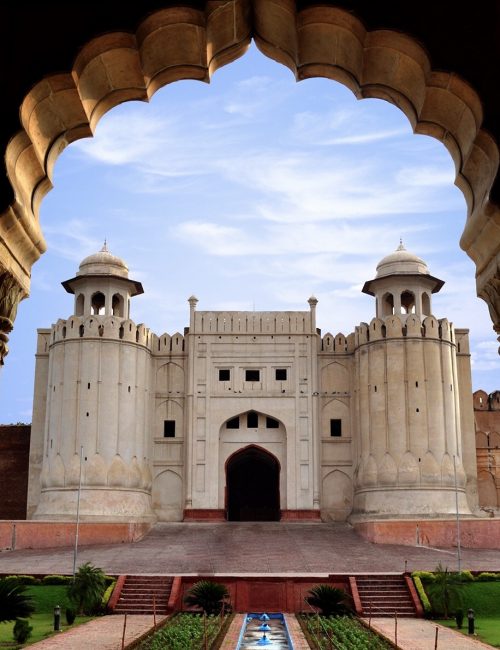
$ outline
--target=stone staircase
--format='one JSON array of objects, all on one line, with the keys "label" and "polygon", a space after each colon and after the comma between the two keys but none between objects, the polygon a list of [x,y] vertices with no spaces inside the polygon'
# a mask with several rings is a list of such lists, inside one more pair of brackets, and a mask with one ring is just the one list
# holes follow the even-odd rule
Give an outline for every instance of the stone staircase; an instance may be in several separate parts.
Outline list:
[{"label": "stone staircase", "polygon": [[153,596],[155,602],[156,614],[162,616],[167,614],[167,607],[168,601],[172,587],[173,577],[169,576],[147,576],[127,575],[118,601],[113,610],[113,614],[153,614]]},{"label": "stone staircase", "polygon": [[392,617],[396,612],[398,617],[416,617],[417,615],[408,587],[403,576],[395,574],[389,575],[375,575],[356,575],[356,583],[363,610],[363,616],[369,616],[371,610],[371,616],[376,617]]}]

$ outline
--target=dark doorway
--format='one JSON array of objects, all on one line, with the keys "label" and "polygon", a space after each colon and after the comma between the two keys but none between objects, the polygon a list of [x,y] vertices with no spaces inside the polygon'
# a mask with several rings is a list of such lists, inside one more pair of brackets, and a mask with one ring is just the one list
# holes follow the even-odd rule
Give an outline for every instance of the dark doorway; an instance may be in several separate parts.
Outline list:
[{"label": "dark doorway", "polygon": [[275,457],[263,450],[252,446],[244,449],[236,453],[228,460],[226,469],[227,483],[227,520],[232,521],[280,521],[279,477],[280,467]]}]

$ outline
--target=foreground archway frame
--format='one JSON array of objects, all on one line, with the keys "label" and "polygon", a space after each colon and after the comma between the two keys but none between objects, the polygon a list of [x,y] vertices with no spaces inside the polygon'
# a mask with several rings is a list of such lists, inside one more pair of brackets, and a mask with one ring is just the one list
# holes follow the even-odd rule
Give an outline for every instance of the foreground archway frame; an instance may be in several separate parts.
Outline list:
[{"label": "foreground archway frame", "polygon": [[496,142],[482,129],[483,115],[480,97],[465,81],[452,72],[433,71],[425,50],[413,39],[399,32],[384,30],[368,31],[353,14],[331,6],[311,6],[298,10],[293,0],[207,0],[204,10],[172,5],[147,16],[134,33],[116,32],[99,36],[86,44],[75,59],[72,70],[46,77],[33,87],[23,101],[20,113],[22,129],[12,137],[5,154],[7,173],[16,199],[0,213],[0,364],[8,352],[7,343],[19,302],[29,294],[31,267],[46,249],[38,218],[40,202],[52,186],[53,164],[66,145],[80,138],[91,136],[100,117],[119,103],[131,100],[147,100],[161,87],[175,80],[194,79],[208,82],[215,70],[243,55],[253,37],[262,53],[292,69],[298,80],[323,76],[348,86],[358,98],[373,97],[389,100],[404,112],[416,133],[431,135],[443,142],[455,162],[457,184],[466,199],[468,217],[460,244],[476,264],[477,294],[487,302],[495,331],[500,334],[500,208],[488,198],[498,170],[499,152]]}]

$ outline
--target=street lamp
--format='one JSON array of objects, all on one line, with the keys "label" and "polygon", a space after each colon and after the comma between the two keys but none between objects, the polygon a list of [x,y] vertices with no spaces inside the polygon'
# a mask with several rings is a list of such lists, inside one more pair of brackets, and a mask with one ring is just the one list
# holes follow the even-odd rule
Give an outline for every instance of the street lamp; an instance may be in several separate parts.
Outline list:
[{"label": "street lamp", "polygon": [[457,555],[458,571],[460,574],[461,568],[461,552],[460,529],[459,509],[458,494],[457,475],[456,466],[456,457],[457,456],[453,455],[454,477],[455,489],[456,511],[457,542]]},{"label": "street lamp", "polygon": [[79,532],[80,512],[80,502],[82,479],[82,474],[83,452],[83,444],[80,448],[80,460],[79,483],[77,497],[76,529],[75,536],[75,540],[73,560],[73,581],[75,580],[78,545]]}]

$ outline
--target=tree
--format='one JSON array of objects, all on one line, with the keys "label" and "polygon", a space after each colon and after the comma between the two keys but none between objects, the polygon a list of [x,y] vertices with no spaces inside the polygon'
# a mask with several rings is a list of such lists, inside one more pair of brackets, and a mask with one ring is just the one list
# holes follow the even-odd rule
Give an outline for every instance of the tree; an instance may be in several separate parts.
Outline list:
[{"label": "tree", "polygon": [[29,617],[33,612],[35,608],[31,597],[25,593],[26,585],[21,584],[14,578],[8,578],[0,579],[0,622],[14,621],[23,617]]},{"label": "tree", "polygon": [[320,610],[320,613],[325,616],[336,615],[342,615],[350,613],[350,608],[348,602],[348,596],[344,590],[336,588],[327,584],[321,584],[309,590],[309,595],[305,599],[308,604]]},{"label": "tree", "polygon": [[440,609],[443,613],[445,618],[449,617],[450,608],[461,606],[463,598],[460,589],[462,580],[460,574],[455,572],[449,572],[447,567],[443,568],[440,562],[436,568],[434,573],[435,577],[434,581],[429,585],[428,589],[433,605]]},{"label": "tree", "polygon": [[74,581],[68,585],[68,596],[78,613],[82,613],[91,614],[98,610],[105,587],[106,576],[101,569],[87,562],[79,567],[75,575]]},{"label": "tree", "polygon": [[220,613],[223,606],[227,612],[229,607],[224,604],[224,599],[229,597],[229,593],[225,585],[207,580],[203,580],[194,584],[187,594],[184,600],[187,605],[198,607],[202,609],[208,615],[215,615]]}]

